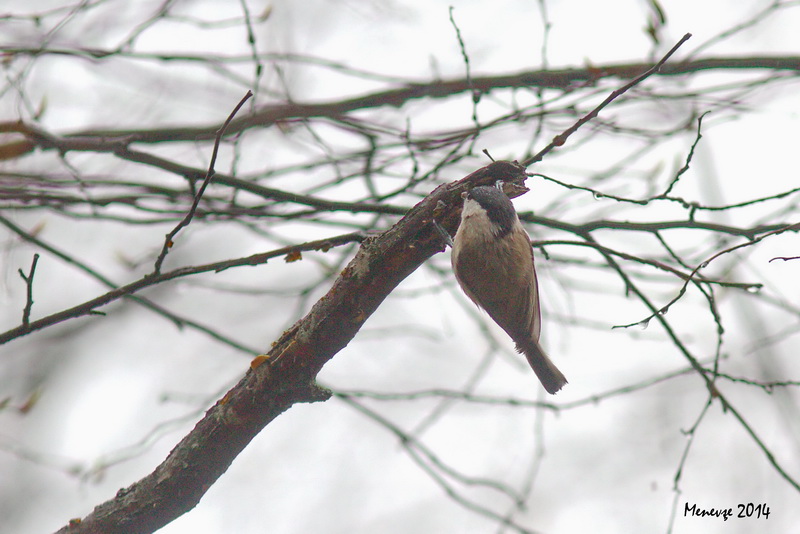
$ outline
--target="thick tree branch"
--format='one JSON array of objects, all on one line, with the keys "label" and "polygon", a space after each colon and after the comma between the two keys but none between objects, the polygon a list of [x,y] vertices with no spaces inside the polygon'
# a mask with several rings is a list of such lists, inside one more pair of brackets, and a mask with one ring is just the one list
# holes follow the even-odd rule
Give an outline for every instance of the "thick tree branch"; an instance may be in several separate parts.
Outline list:
[{"label": "thick tree branch", "polygon": [[516,164],[498,160],[459,181],[440,186],[389,230],[364,242],[354,258],[335,282],[329,293],[316,303],[309,314],[282,335],[267,355],[256,358],[242,380],[211,408],[197,425],[171,452],[165,461],[149,475],[127,488],[120,490],[114,498],[99,506],[87,517],[62,528],[59,533],[103,534],[118,533],[132,534],[153,532],[194,507],[242,450],[267,424],[296,403],[326,400],[331,393],[317,387],[313,381],[324,364],[349,343],[369,317],[398,284],[430,257],[445,248],[431,222],[434,218],[452,234],[457,226],[461,192],[471,185],[489,184],[501,180],[521,183],[525,178],[524,169]]}]

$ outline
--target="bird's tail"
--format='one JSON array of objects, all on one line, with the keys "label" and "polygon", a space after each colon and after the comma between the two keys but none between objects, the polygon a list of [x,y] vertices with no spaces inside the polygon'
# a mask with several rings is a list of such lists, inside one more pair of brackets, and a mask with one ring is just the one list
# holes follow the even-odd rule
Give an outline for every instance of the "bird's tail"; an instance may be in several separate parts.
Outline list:
[{"label": "bird's tail", "polygon": [[547,392],[554,395],[558,391],[568,382],[565,377],[549,358],[536,340],[530,338],[525,340],[516,342],[517,351],[525,355],[531,367]]}]

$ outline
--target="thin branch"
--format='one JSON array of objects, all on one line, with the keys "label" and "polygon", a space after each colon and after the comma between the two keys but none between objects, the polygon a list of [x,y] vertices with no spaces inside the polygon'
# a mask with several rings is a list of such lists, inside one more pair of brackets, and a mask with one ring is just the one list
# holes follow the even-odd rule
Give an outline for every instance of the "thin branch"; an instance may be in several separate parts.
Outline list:
[{"label": "thin branch", "polygon": [[527,159],[522,162],[523,167],[527,167],[542,160],[544,156],[557,147],[563,146],[569,137],[574,133],[582,126],[597,116],[599,112],[621,95],[653,74],[660,71],[662,67],[666,62],[677,50],[681,45],[691,38],[691,34],[687,33],[677,42],[669,52],[663,56],[661,60],[628,83],[613,92],[600,104],[587,114],[577,121],[569,128],[558,135],[543,149],[536,154]]},{"label": "thin branch", "polygon": [[777,231],[785,231],[793,226],[785,223],[780,223],[764,225],[755,225],[751,227],[738,227],[729,225],[691,220],[660,221],[644,222],[605,220],[601,219],[580,224],[573,224],[555,219],[539,216],[535,216],[529,213],[520,213],[519,217],[523,221],[565,231],[571,233],[578,234],[602,229],[613,230],[624,230],[638,232],[647,232],[651,233],[664,230],[697,229],[753,239],[760,235]]},{"label": "thin branch", "polygon": [[494,520],[521,533],[534,534],[531,530],[527,529],[515,522],[509,517],[504,517],[491,509],[485,506],[479,501],[467,499],[442,475],[446,475],[467,486],[473,486],[484,487],[499,491],[512,500],[514,508],[520,509],[524,504],[519,494],[510,487],[490,480],[467,477],[442,462],[433,452],[412,436],[387,419],[377,412],[368,408],[347,395],[337,395],[341,400],[387,429],[397,437],[412,459],[424,471],[455,501],[470,511]]},{"label": "thin branch", "polygon": [[233,119],[240,109],[253,94],[249,89],[245,95],[234,108],[220,128],[217,130],[216,134],[209,166],[201,186],[196,193],[191,207],[185,217],[166,236],[164,244],[161,251],[156,260],[153,273],[157,275],[161,272],[161,267],[166,256],[174,243],[174,238],[180,230],[190,224],[194,216],[200,201],[207,187],[215,175],[215,165],[221,140],[226,130]]},{"label": "thin branch", "polygon": [[506,406],[512,408],[531,408],[542,409],[557,413],[587,406],[595,406],[601,401],[638,391],[672,380],[677,377],[689,375],[694,369],[690,367],[686,367],[679,370],[644,380],[635,384],[623,386],[572,401],[560,402],[549,400],[533,400],[516,397],[502,397],[486,395],[480,395],[459,390],[438,389],[407,392],[388,392],[353,390],[335,390],[333,394],[356,398],[366,398],[379,401],[400,402],[432,398],[459,400],[464,402],[494,406]]},{"label": "thin branch", "polygon": [[[425,98],[446,98],[473,90],[486,94],[498,89],[535,87],[565,89],[581,84],[593,85],[606,78],[631,79],[641,75],[644,70],[652,68],[652,63],[630,63],[598,66],[590,68],[530,71],[494,76],[473,76],[470,83],[465,79],[442,80],[425,83],[403,83],[402,88],[385,90],[340,100],[320,103],[290,103],[260,107],[255,113],[233,120],[227,130],[229,134],[242,132],[251,128],[262,128],[286,121],[316,117],[339,117],[353,111],[386,106],[400,107],[413,100]],[[110,143],[142,143],[191,142],[214,139],[218,124],[200,126],[184,126],[141,129],[107,129],[95,128],[69,133],[65,137],[102,139]],[[765,56],[740,58],[708,58],[695,61],[665,64],[656,74],[660,76],[680,76],[710,70],[762,70],[800,72],[800,56],[774,57]],[[21,55],[26,49],[0,47],[0,51]]]},{"label": "thin branch", "polygon": [[[688,361],[697,374],[704,382],[711,396],[719,399],[725,410],[733,414],[745,431],[755,443],[778,474],[794,488],[800,492],[800,483],[796,480],[779,464],[774,455],[736,408],[730,402],[720,389],[715,384],[716,375],[703,367],[697,359],[679,337],[663,313],[659,313],[658,309],[611,256],[600,251],[611,268],[616,271],[625,284],[627,289],[635,295],[642,303],[648,309],[652,312],[651,316],[660,324],[671,341],[675,346]],[[749,244],[747,243],[722,252],[718,255]],[[595,241],[590,234],[583,236],[589,241]]]},{"label": "thin branch", "polygon": [[475,126],[475,133],[472,139],[476,139],[481,130],[480,124],[478,118],[478,113],[477,106],[481,97],[481,93],[475,89],[472,80],[470,59],[466,49],[466,45],[463,39],[460,29],[457,24],[454,17],[454,6],[449,6],[449,17],[451,24],[456,32],[456,36],[465,67],[465,75],[467,84],[470,86],[472,94],[472,120]]},{"label": "thin branch", "polygon": [[12,329],[0,334],[0,345],[38,330],[72,319],[88,315],[94,315],[98,313],[96,309],[122,298],[129,298],[135,293],[145,288],[175,279],[191,275],[207,272],[218,272],[234,267],[266,263],[269,259],[309,250],[327,250],[335,246],[363,240],[365,236],[360,232],[308,242],[298,245],[283,247],[269,252],[256,254],[247,257],[222,261],[198,266],[180,268],[175,270],[157,274],[150,274],[136,281],[117,288],[100,296],[68,309],[56,313],[25,325]]},{"label": "thin branch", "polygon": [[[171,321],[178,329],[188,327],[207,334],[212,338],[247,354],[255,356],[260,352],[252,347],[247,346],[228,336],[208,326],[182,316],[178,315],[147,298],[129,294],[122,297],[137,303]],[[1,215],[0,216],[0,223],[5,226],[25,240],[48,252],[68,264],[73,266],[109,288],[114,290],[119,289],[119,285],[87,264],[48,243],[26,231]]]},{"label": "thin branch", "polygon": [[[703,261],[699,263],[685,279],[683,284],[675,297],[662,307],[653,311],[651,315],[639,321],[633,323],[622,325],[617,325],[612,328],[628,328],[644,324],[648,324],[651,319],[657,316],[662,315],[676,302],[684,295],[688,287],[689,283],[698,280],[698,272],[702,269],[706,268],[710,263],[721,256],[731,253],[739,249],[754,245],[766,238],[780,234],[789,231],[796,231],[800,230],[800,222],[782,227],[749,240],[747,242],[738,244],[717,252]],[[748,288],[758,289],[761,284],[751,284]],[[699,281],[708,282],[702,279]]]},{"label": "thin branch", "polygon": [[678,182],[683,174],[689,170],[692,161],[697,147],[702,137],[702,122],[706,115],[711,112],[706,111],[697,118],[697,128],[695,140],[692,144],[686,157],[684,165],[679,169],[663,193],[653,198],[668,198],[672,190]]},{"label": "thin branch", "polygon": [[27,277],[21,268],[17,271],[25,283],[27,292],[26,304],[23,310],[22,321],[22,328],[28,327],[33,304],[33,284],[36,267],[39,259],[39,253],[34,253],[29,272]]},{"label": "thin branch", "polygon": [[405,449],[418,451],[426,460],[430,464],[434,466],[442,473],[467,486],[480,487],[494,490],[504,495],[519,507],[523,504],[520,494],[511,487],[493,480],[468,476],[443,462],[434,451],[421,442],[417,437],[401,428],[382,415],[358,402],[347,394],[333,393],[334,396],[366,415],[394,434],[401,442]]},{"label": "thin branch", "polygon": [[564,182],[550,176],[539,173],[530,173],[531,177],[539,177],[568,189],[588,192],[597,200],[604,199],[643,206],[648,205],[656,200],[664,200],[678,203],[688,210],[692,219],[697,212],[708,211],[726,211],[750,206],[768,201],[781,199],[793,194],[800,192],[800,186],[776,194],[752,199],[736,203],[717,206],[710,206],[702,205],[694,201],[689,201],[680,197],[670,196],[663,194],[641,199],[624,197],[603,192],[593,188]]},{"label": "thin branch", "polygon": [[613,255],[625,260],[651,266],[665,272],[669,273],[686,282],[694,280],[701,283],[718,285],[722,287],[734,288],[749,291],[756,291],[761,289],[762,284],[757,282],[750,283],[744,282],[733,282],[722,280],[711,279],[700,276],[695,270],[689,273],[685,273],[678,269],[663,262],[646,258],[607,247],[595,242],[555,240],[546,240],[548,241],[535,242],[534,246],[541,247],[557,245],[574,246],[592,248],[602,252],[604,254]]},{"label": "thin branch", "polygon": [[703,407],[700,414],[690,429],[683,432],[687,439],[673,479],[673,487],[674,497],[667,530],[668,534],[672,532],[676,515],[679,498],[681,493],[679,485],[685,465],[693,444],[697,429],[703,420],[713,402],[713,397],[709,395],[706,402]]}]

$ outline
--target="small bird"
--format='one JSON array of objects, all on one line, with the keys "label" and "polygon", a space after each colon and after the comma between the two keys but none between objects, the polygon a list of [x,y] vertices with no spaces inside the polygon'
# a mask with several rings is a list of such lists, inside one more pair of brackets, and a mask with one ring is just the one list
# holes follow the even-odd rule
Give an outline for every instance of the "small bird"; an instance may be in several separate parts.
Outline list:
[{"label": "small bird", "polygon": [[566,378],[550,360],[539,344],[541,321],[537,281],[530,238],[522,226],[511,201],[500,188],[480,185],[461,195],[464,199],[460,225],[454,238],[451,260],[456,279],[468,297],[488,314],[515,342],[517,351],[525,355],[531,367],[548,393],[555,394],[567,383]]}]

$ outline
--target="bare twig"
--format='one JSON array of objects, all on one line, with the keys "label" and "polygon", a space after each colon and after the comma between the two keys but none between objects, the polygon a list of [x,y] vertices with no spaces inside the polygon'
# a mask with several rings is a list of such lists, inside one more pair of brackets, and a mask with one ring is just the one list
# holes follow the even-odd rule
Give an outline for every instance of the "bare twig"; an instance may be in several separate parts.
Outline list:
[{"label": "bare twig", "polygon": [[26,304],[23,311],[22,322],[22,328],[28,327],[33,304],[33,284],[36,267],[39,259],[39,253],[34,253],[29,272],[27,277],[21,268],[17,271],[26,284],[27,292]]},{"label": "bare twig", "polygon": [[466,49],[466,45],[463,39],[460,29],[455,20],[454,15],[454,6],[449,6],[449,16],[451,24],[454,28],[465,67],[465,72],[466,82],[470,87],[472,95],[472,120],[475,126],[475,132],[473,139],[477,137],[481,130],[478,115],[477,105],[481,97],[481,93],[475,89],[472,80],[470,59]]},{"label": "bare twig", "polygon": [[[175,313],[145,297],[131,294],[126,294],[124,298],[129,299],[158,314],[170,321],[178,328],[188,327],[202,332],[223,343],[247,354],[256,355],[260,352],[206,325]],[[75,267],[89,276],[111,289],[117,290],[120,286],[87,264],[79,260],[47,242],[33,235],[0,214],[0,224],[5,226],[25,240],[48,252],[66,263]]]},{"label": "bare twig", "polygon": [[[796,490],[800,491],[800,482],[792,477],[778,462],[775,456],[737,409],[730,402],[720,389],[715,384],[716,374],[705,368],[679,337],[666,317],[653,303],[611,256],[601,251],[609,266],[616,271],[625,284],[627,290],[636,296],[652,313],[650,317],[656,320],[662,327],[671,341],[688,361],[699,377],[703,380],[711,398],[719,399],[724,410],[730,412],[755,443],[778,474]],[[721,252],[713,257],[732,251],[742,246],[746,246],[751,243],[746,243]],[[594,242],[593,236],[587,234],[583,237],[589,241]],[[765,234],[762,238],[773,234]]]},{"label": "bare twig", "polygon": [[677,172],[663,193],[654,198],[669,198],[669,195],[674,187],[676,186],[682,175],[688,171],[698,145],[702,137],[702,132],[701,134],[703,120],[709,112],[707,111],[699,116],[697,120],[697,131],[695,139],[690,148],[685,160],[684,164]]},{"label": "bare twig", "polygon": [[193,204],[184,218],[166,236],[164,244],[161,251],[156,260],[154,267],[154,274],[159,274],[164,260],[174,242],[174,238],[180,230],[190,224],[194,216],[200,201],[207,187],[215,175],[215,165],[221,140],[228,126],[245,102],[252,96],[252,92],[248,90],[244,97],[240,100],[221,127],[217,130],[211,158],[208,170],[200,187],[194,197]]},{"label": "bare twig", "polygon": [[[660,308],[653,311],[651,315],[639,321],[633,323],[622,325],[617,325],[612,328],[628,328],[644,324],[648,324],[651,319],[657,316],[662,315],[676,302],[685,294],[689,283],[698,280],[698,274],[700,270],[706,268],[713,261],[721,256],[731,253],[742,248],[752,246],[766,238],[784,233],[790,231],[796,231],[800,230],[800,223],[795,223],[763,234],[757,237],[750,239],[746,242],[738,244],[717,252],[697,265],[688,276],[684,278],[684,282],[677,294],[666,304]],[[760,288],[760,284],[752,284],[747,287]],[[707,282],[705,279],[700,281]]]},{"label": "bare twig", "polygon": [[491,480],[468,477],[443,462],[436,454],[417,439],[374,410],[370,409],[346,394],[338,394],[337,397],[347,404],[387,429],[397,437],[412,459],[424,471],[452,498],[463,507],[475,513],[495,520],[521,533],[532,534],[534,532],[514,522],[510,517],[504,517],[499,514],[479,501],[469,499],[460,493],[448,477],[463,485],[482,487],[498,491],[510,499],[516,509],[522,508],[524,504],[521,496],[511,487]]},{"label": "bare twig", "polygon": [[563,146],[569,137],[574,133],[582,126],[597,116],[599,112],[621,95],[654,73],[659,72],[661,68],[672,55],[676,52],[679,47],[691,37],[691,33],[687,33],[656,64],[620,88],[611,93],[604,101],[587,114],[577,121],[569,128],[558,135],[543,149],[536,154],[525,160],[521,164],[526,167],[542,160],[544,156],[557,147]]},{"label": "bare twig", "polygon": [[681,493],[679,484],[682,477],[683,471],[694,441],[697,430],[712,404],[713,398],[709,396],[694,424],[688,430],[682,431],[687,439],[673,479],[673,487],[674,497],[669,520],[668,534],[672,532],[672,530],[678,507],[679,497]]},{"label": "bare twig", "polygon": [[247,257],[221,261],[203,265],[180,268],[175,270],[157,274],[150,274],[138,280],[115,289],[91,300],[5,332],[0,335],[0,345],[33,332],[67,320],[89,315],[97,314],[96,309],[122,298],[129,298],[137,292],[145,288],[178,278],[206,272],[218,272],[234,267],[248,265],[257,265],[265,263],[270,259],[309,250],[327,250],[335,246],[365,239],[364,235],[359,232],[343,235],[280,248],[269,252],[256,254]]}]

